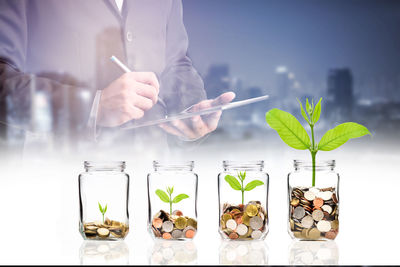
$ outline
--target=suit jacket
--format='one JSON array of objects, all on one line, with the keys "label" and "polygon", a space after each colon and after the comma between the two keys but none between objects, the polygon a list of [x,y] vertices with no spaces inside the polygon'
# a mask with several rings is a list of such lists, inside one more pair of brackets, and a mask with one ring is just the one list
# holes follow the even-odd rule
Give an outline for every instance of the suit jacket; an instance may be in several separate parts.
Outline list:
[{"label": "suit jacket", "polygon": [[[7,98],[8,112],[14,116],[14,120],[27,127],[31,125],[32,109],[32,88],[46,92],[51,102],[53,113],[53,130],[56,137],[68,133],[73,140],[82,135],[88,119],[95,91],[103,89],[122,74],[121,70],[110,61],[110,56],[115,55],[123,61],[134,71],[151,71],[156,73],[160,82],[160,96],[165,102],[165,107],[158,102],[141,120],[159,118],[167,114],[178,112],[206,97],[202,80],[196,71],[187,55],[188,39],[182,16],[182,4],[180,0],[125,0],[121,14],[118,10],[114,0],[87,0],[83,1],[65,0],[61,1],[45,0],[0,0],[0,98],[3,107]],[[116,140],[137,143],[136,137],[165,139],[165,134],[155,126],[131,132],[123,132],[110,129],[104,132],[112,132],[111,143],[115,144]]]}]

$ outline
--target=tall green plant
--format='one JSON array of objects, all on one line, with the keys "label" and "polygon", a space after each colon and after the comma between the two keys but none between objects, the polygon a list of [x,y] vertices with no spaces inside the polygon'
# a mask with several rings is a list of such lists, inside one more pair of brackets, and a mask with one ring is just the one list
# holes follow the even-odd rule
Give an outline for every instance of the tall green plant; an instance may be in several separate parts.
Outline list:
[{"label": "tall green plant", "polygon": [[349,139],[361,137],[368,134],[371,135],[369,131],[365,126],[352,122],[347,122],[339,125],[334,128],[327,131],[320,140],[318,144],[315,141],[314,127],[321,115],[321,98],[318,103],[314,106],[314,102],[309,103],[308,99],[306,99],[306,110],[303,109],[302,103],[298,100],[303,118],[306,120],[310,127],[311,135],[311,140],[306,130],[294,116],[287,112],[275,108],[270,110],[266,114],[266,121],[270,127],[277,131],[282,140],[288,145],[293,148],[301,150],[310,150],[312,161],[312,186],[315,186],[315,168],[316,156],[318,151],[330,151],[335,149],[346,143]]}]

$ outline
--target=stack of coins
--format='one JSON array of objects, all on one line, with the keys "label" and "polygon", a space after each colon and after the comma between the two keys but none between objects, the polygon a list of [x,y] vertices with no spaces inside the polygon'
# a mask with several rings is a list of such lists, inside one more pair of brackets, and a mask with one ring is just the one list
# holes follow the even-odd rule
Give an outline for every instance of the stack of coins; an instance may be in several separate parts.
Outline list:
[{"label": "stack of coins", "polygon": [[309,188],[301,187],[296,187],[291,190],[289,207],[290,211],[290,219],[289,217],[290,230],[294,237],[300,239],[312,240],[325,239],[335,239],[338,233],[339,222],[338,219],[338,202],[336,189],[332,187],[326,188],[317,188],[313,187]]},{"label": "stack of coins", "polygon": [[153,218],[151,227],[154,235],[156,238],[171,239],[192,239],[195,235],[197,231],[197,221],[193,218],[187,216],[183,216],[183,214],[181,211],[177,210],[170,214],[162,210],[160,210]]},{"label": "stack of coins", "polygon": [[110,240],[123,239],[125,238],[129,231],[129,227],[127,224],[117,221],[111,220],[107,218],[104,222],[100,222],[96,221],[94,222],[87,222],[83,223],[83,229],[82,234],[88,239]]},{"label": "stack of coins", "polygon": [[259,201],[251,201],[246,205],[240,204],[235,206],[227,203],[223,204],[223,213],[220,218],[220,231],[224,238],[246,240],[259,239],[263,238],[265,232],[267,232],[268,228],[267,224],[268,222],[267,214]]}]

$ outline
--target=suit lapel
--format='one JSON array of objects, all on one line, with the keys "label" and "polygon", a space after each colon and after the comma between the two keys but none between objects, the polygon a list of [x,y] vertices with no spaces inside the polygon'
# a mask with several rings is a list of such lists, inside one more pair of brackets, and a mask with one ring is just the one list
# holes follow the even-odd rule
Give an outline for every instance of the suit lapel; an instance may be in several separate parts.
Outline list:
[{"label": "suit lapel", "polygon": [[[122,18],[121,13],[120,13],[118,8],[115,2],[115,0],[103,0],[108,8],[109,8],[110,12],[112,12],[114,15],[115,16],[122,22]],[[126,2],[126,1],[127,0],[123,1]],[[124,4],[125,6],[125,3]]]}]

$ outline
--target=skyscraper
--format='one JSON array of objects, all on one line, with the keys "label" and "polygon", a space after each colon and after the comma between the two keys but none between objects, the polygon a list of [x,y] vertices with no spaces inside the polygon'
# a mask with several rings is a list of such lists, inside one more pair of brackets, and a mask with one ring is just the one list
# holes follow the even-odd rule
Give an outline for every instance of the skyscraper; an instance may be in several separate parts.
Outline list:
[{"label": "skyscraper", "polygon": [[328,73],[327,84],[327,88],[328,100],[327,98],[328,105],[328,109],[333,112],[336,120],[343,116],[350,117],[352,112],[353,106],[353,77],[350,69],[347,68],[330,69]]}]

